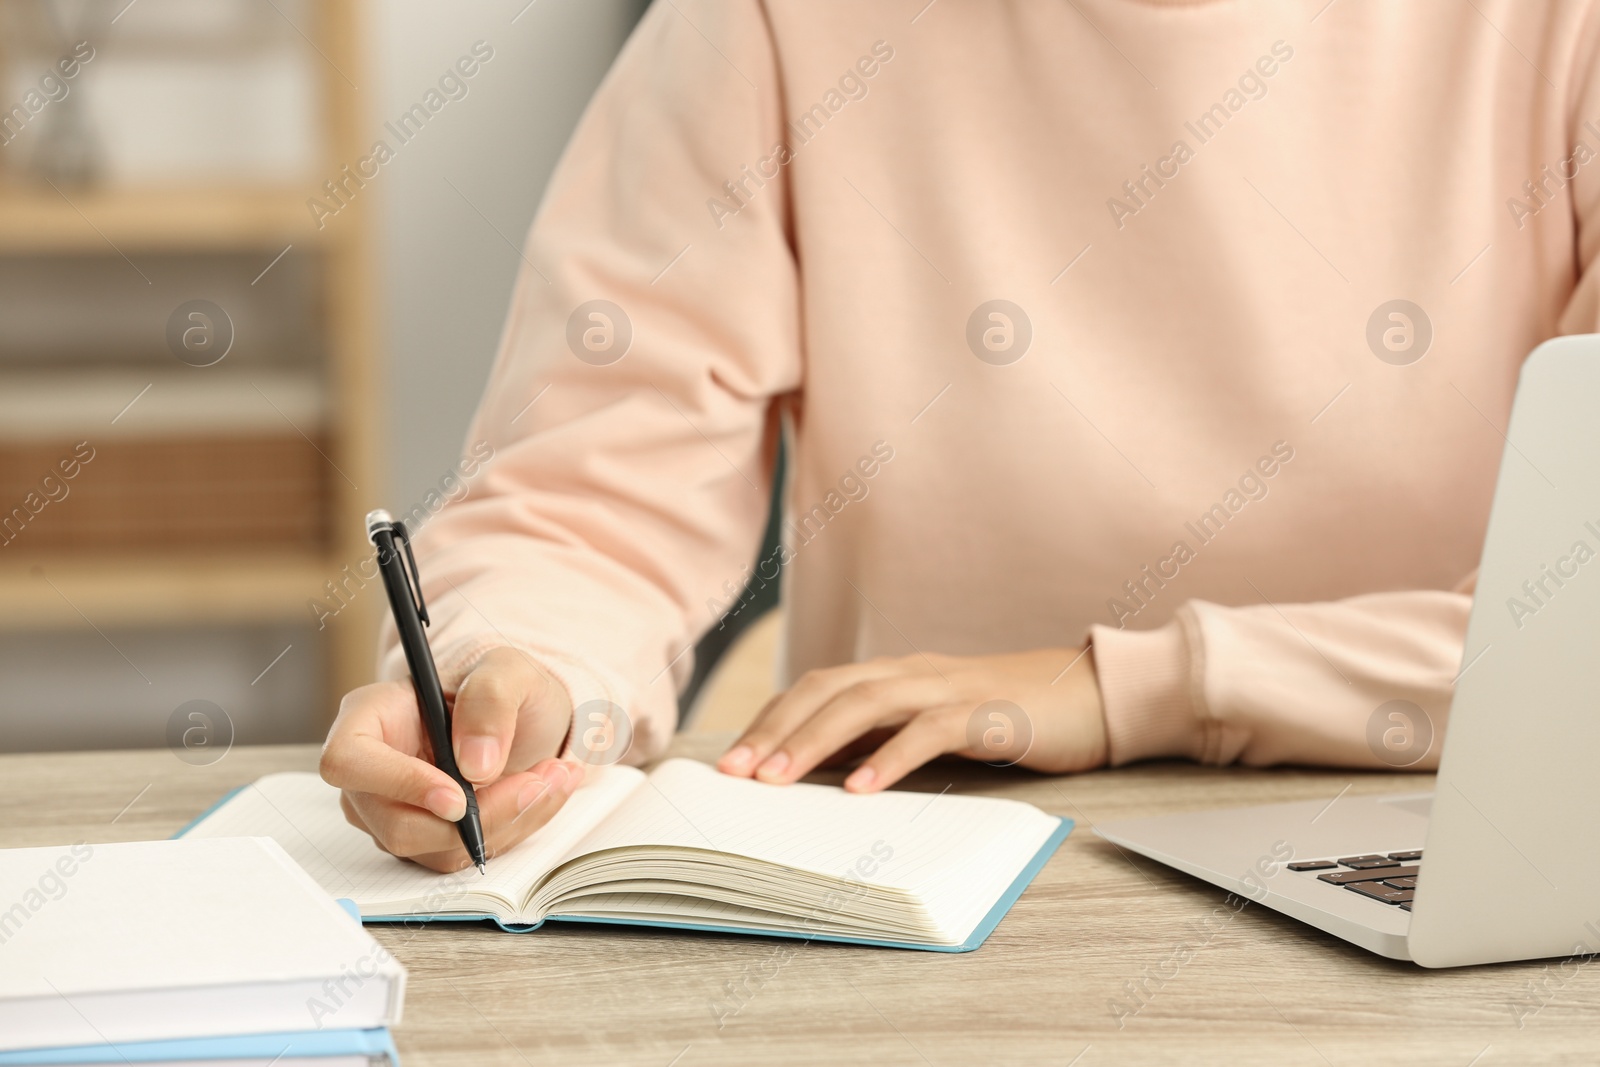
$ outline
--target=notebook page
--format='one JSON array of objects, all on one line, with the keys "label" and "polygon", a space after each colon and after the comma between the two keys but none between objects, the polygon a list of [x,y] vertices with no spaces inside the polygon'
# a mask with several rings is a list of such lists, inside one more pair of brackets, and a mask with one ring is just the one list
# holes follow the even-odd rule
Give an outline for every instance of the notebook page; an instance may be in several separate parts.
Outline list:
[{"label": "notebook page", "polygon": [[810,935],[833,934],[858,937],[867,940],[893,940],[929,944],[942,943],[920,930],[888,930],[881,924],[871,925],[843,922],[820,913],[801,917],[738,904],[699,899],[687,900],[679,894],[653,894],[645,892],[591,893],[565,902],[550,912],[551,916],[622,919],[668,923],[692,923],[729,928],[743,928]]},{"label": "notebook page", "polygon": [[720,774],[713,767],[690,760],[674,759],[660,764],[641,787],[578,843],[574,856],[613,847],[652,845],[707,849],[735,854],[832,877],[846,877],[914,894],[946,933],[963,936],[979,922],[1056,829],[1060,821],[1030,805],[1002,799],[892,791],[868,795],[851,795],[836,787],[805,784],[778,786]]},{"label": "notebook page", "polygon": [[528,887],[550,870],[591,828],[643,781],[643,773],[629,767],[589,768],[585,781],[555,818],[515,848],[490,860],[486,877],[473,869],[444,876],[381,851],[367,834],[347,823],[339,804],[339,791],[311,773],[271,774],[248,786],[186,833],[186,837],[266,836],[274,838],[329,894],[354,900],[364,916],[484,910],[474,894],[489,889],[517,906],[526,895]]}]

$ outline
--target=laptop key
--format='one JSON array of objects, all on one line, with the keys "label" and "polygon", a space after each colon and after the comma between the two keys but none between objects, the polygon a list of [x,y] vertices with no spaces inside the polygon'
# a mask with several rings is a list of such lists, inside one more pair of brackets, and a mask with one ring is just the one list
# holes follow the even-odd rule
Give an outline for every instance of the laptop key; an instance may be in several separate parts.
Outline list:
[{"label": "laptop key", "polygon": [[1289,871],[1311,871],[1335,869],[1339,864],[1331,860],[1314,860],[1310,861],[1290,862],[1286,866]]},{"label": "laptop key", "polygon": [[1414,898],[1414,890],[1404,889],[1397,889],[1387,886],[1380,882],[1358,882],[1346,885],[1347,889],[1387,904],[1397,904],[1408,903]]},{"label": "laptop key", "polygon": [[1410,912],[1413,910],[1413,902],[1411,901],[1400,902],[1399,907],[1403,910]]},{"label": "laptop key", "polygon": [[1319,875],[1318,879],[1335,885],[1345,885],[1354,883],[1379,881],[1400,877],[1416,877],[1420,868],[1416,866],[1395,866],[1390,868],[1359,870],[1361,869],[1335,871]]},{"label": "laptop key", "polygon": [[1423,856],[1423,851],[1419,849],[1392,853],[1388,854],[1388,858],[1402,862],[1415,862],[1421,860]]},{"label": "laptop key", "polygon": [[1383,855],[1372,854],[1342,858],[1337,861],[1340,865],[1354,869],[1367,869],[1399,866],[1399,861]]},{"label": "laptop key", "polygon": [[1403,889],[1414,890],[1416,887],[1416,877],[1394,877],[1392,876],[1383,878],[1382,884],[1398,889]]}]

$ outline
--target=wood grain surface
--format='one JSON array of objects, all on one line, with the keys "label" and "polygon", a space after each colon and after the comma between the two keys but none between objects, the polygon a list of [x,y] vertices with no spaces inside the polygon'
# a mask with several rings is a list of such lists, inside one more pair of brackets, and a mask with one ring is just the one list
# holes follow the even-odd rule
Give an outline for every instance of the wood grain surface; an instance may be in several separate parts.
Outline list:
[{"label": "wood grain surface", "polygon": [[[924,768],[906,788],[1009,796],[1078,820],[1077,829],[984,946],[972,954],[950,955],[742,937],[565,925],[518,937],[479,927],[372,928],[411,971],[406,1015],[396,1034],[406,1066],[588,1064],[693,1067],[708,1064],[1273,1064],[1439,1064],[1453,1067],[1600,1062],[1600,965],[1531,963],[1435,972],[1378,958],[1258,906],[1227,907],[1223,891],[1119,851],[1092,833],[1093,820],[1207,807],[1259,803],[1428,788],[1427,776],[1220,769],[1161,763],[1058,779],[950,761]],[[0,846],[169,837],[228,790],[274,770],[315,769],[315,747],[235,748],[212,766],[190,766],[168,751],[0,756]],[[727,735],[681,735],[674,753],[706,759],[721,750]],[[1136,1014],[1129,983],[1146,990]]]}]

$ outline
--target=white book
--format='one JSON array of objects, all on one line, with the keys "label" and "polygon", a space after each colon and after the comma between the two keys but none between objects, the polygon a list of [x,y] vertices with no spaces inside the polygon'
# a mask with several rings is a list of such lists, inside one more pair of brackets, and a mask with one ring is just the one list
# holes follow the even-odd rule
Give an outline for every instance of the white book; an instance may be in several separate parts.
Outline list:
[{"label": "white book", "polygon": [[526,930],[552,919],[688,927],[956,951],[978,947],[1073,825],[1025,803],[993,798],[894,791],[862,796],[811,783],[779,786],[724,775],[692,759],[671,759],[647,773],[623,766],[590,769],[587,779],[554,819],[517,847],[490,860],[487,877],[472,869],[444,876],[386,854],[342,816],[337,791],[309,773],[268,775],[230,798],[188,830],[188,837],[272,836],[332,895],[353,900],[368,921],[491,918],[510,930]]},{"label": "white book", "polygon": [[406,972],[390,954],[271,839],[256,837],[143,842],[0,850],[0,1051],[386,1026],[399,1020]]}]

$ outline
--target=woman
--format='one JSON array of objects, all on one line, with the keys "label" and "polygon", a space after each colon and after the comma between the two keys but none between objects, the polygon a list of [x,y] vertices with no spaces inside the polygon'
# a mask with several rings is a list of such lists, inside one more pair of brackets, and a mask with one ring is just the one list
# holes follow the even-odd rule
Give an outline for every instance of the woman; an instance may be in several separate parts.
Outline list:
[{"label": "woman", "polygon": [[[958,0],[820,4],[812,0],[677,0],[652,6],[589,109],[537,215],[499,358],[471,436],[495,451],[467,501],[447,509],[419,537],[441,673],[454,693],[457,757],[478,790],[492,847],[505,849],[547,821],[596,758],[652,759],[668,742],[693,643],[731,603],[758,548],[778,435],[788,433],[793,459],[782,559],[787,626],[782,673],[792,683],[720,761],[725,772],[790,783],[841,748],[882,739],[846,785],[876,791],[938,753],[1003,754],[1057,773],[1151,758],[1369,766],[1436,762],[1519,360],[1543,337],[1595,328],[1594,227],[1600,122],[1593,4],[1219,0]],[[453,828],[462,794],[423,758],[410,686],[392,680],[350,694],[325,748],[324,776],[345,790],[347,814],[389,850],[443,870],[466,864]],[[383,673],[405,676],[391,639]]]}]

